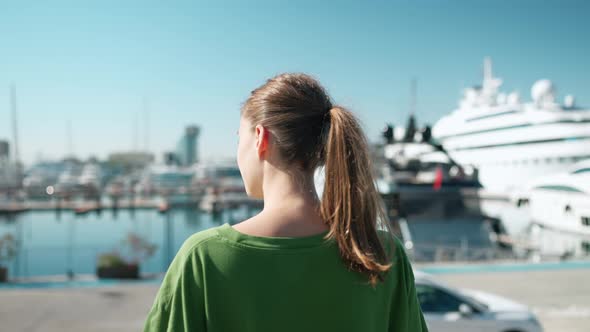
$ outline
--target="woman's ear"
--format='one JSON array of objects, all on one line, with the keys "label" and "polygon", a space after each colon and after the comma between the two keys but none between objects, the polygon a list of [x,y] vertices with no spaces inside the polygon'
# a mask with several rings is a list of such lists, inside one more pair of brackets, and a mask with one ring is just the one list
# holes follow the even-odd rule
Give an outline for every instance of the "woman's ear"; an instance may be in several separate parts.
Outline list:
[{"label": "woman's ear", "polygon": [[269,138],[269,132],[266,128],[261,125],[257,125],[255,128],[256,144],[256,148],[259,158],[263,158],[268,148],[270,136]]}]

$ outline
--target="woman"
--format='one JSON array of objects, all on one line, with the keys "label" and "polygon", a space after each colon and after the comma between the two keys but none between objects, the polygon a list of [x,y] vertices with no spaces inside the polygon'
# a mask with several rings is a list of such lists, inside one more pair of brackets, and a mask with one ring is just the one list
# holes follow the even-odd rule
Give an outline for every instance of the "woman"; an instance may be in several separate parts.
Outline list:
[{"label": "woman", "polygon": [[[416,296],[412,269],[400,243],[392,237],[372,178],[367,141],[356,118],[342,107],[334,106],[326,92],[317,81],[305,74],[283,74],[269,80],[251,93],[241,112],[237,161],[249,196],[264,199],[264,209],[257,215],[234,226],[226,224],[194,234],[183,245],[168,270],[145,325],[145,331],[253,331],[427,331]],[[322,199],[318,199],[313,180],[314,170],[324,165],[325,179]]]}]

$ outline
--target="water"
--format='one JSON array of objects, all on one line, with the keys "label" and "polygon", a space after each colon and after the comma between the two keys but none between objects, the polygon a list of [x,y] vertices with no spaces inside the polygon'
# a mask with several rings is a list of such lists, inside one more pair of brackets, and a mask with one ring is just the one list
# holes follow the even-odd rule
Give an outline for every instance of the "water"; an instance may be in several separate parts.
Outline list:
[{"label": "water", "polygon": [[104,210],[100,214],[92,212],[84,215],[77,215],[69,210],[58,213],[54,211],[32,211],[10,217],[0,216],[0,238],[8,232],[21,242],[17,254],[7,265],[9,269],[9,277],[32,277],[52,275],[66,275],[70,271],[76,274],[95,274],[97,259],[100,254],[110,252],[119,247],[128,234],[132,232],[157,246],[155,254],[141,263],[141,273],[158,273],[166,271],[169,263],[184,241],[194,233],[229,222],[230,223],[244,219],[256,212],[243,209],[227,211],[216,217],[194,209],[173,209],[163,214],[155,210],[138,209],[134,210]]},{"label": "water", "polygon": [[[233,223],[245,219],[259,211],[243,209],[227,211],[216,217],[194,209],[173,209],[164,214],[148,209],[122,210],[104,210],[99,214],[92,212],[81,216],[69,211],[32,211],[10,217],[0,216],[0,237],[9,232],[21,243],[17,256],[7,264],[10,278],[56,275],[66,276],[70,271],[76,274],[94,274],[98,256],[118,248],[129,233],[134,233],[157,246],[156,254],[141,263],[141,273],[158,273],[165,272],[170,262],[184,241],[194,233],[229,222]],[[482,207],[487,214],[501,218],[509,234],[521,238],[538,249],[540,255],[562,256],[566,251],[571,252],[572,246],[579,247],[583,245],[578,239],[560,241],[561,238],[544,230],[542,234],[529,227],[530,219],[526,210],[518,209],[507,202],[497,201],[482,201]],[[430,223],[414,223],[409,226],[417,243],[426,243],[441,246],[440,240],[452,234],[460,234],[474,238],[483,238],[487,236],[480,224],[469,224],[452,223],[448,220],[434,220]],[[463,243],[471,253],[478,247],[476,242]],[[588,248],[582,253],[572,255],[588,257]],[[546,243],[550,243],[552,247],[548,250]]]}]

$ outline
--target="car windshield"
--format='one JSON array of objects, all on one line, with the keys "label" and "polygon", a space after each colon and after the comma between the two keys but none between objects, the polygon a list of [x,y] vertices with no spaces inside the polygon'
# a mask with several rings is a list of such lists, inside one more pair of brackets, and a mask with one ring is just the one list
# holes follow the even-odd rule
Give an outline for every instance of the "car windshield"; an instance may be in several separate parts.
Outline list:
[{"label": "car windshield", "polygon": [[470,305],[476,311],[489,310],[488,306],[476,300],[471,296],[464,294],[461,291],[460,296],[450,291],[438,286],[417,283],[416,288],[417,296],[423,311],[432,313],[459,312],[459,306],[464,303]]},{"label": "car windshield", "polygon": [[469,295],[462,293],[462,296],[467,299],[473,304],[483,309],[488,310],[489,310],[489,306],[477,300],[473,297]]}]

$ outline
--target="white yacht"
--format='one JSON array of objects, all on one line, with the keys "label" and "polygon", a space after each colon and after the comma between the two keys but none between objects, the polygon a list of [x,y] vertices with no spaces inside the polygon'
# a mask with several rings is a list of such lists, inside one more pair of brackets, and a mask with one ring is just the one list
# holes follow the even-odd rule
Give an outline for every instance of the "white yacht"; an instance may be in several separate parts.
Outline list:
[{"label": "white yacht", "polygon": [[194,182],[205,191],[204,195],[199,206],[201,210],[214,213],[219,213],[223,209],[232,206],[237,207],[243,203],[251,203],[257,201],[247,196],[247,195],[238,165],[235,161],[225,160],[227,161],[204,162],[194,165],[195,174],[195,178]]},{"label": "white yacht", "polygon": [[19,187],[20,185],[18,180],[20,176],[19,176],[22,172],[19,164],[11,162],[7,160],[0,160],[0,190],[12,190]]},{"label": "white yacht", "polygon": [[525,186],[523,190],[512,195],[512,199],[519,207],[528,207],[532,224],[532,237],[542,251],[562,255],[573,255],[577,256],[590,254],[590,159],[576,164],[567,171],[537,178]]},{"label": "white yacht", "polygon": [[431,142],[430,128],[416,129],[414,115],[411,115],[406,128],[387,126],[383,133],[384,144],[376,144],[374,152],[377,178],[376,184],[385,205],[393,229],[416,261],[467,260],[478,260],[511,255],[511,245],[500,241],[506,235],[500,219],[489,217],[481,212],[478,192],[481,188],[476,168],[458,164],[447,154],[441,146]]},{"label": "white yacht", "polygon": [[499,91],[502,81],[492,75],[491,59],[486,58],[484,62],[483,85],[466,89],[457,109],[437,122],[433,128],[433,136],[459,164],[475,166],[479,171],[479,178],[484,187],[493,192],[504,193],[520,188],[526,183],[536,177],[565,170],[578,161],[590,158],[590,109],[584,109],[575,105],[574,97],[568,94],[562,104],[556,102],[554,85],[548,80],[538,80],[531,89],[532,102],[522,102],[517,92],[507,94]]},{"label": "white yacht", "polygon": [[87,188],[92,188],[97,189],[101,188],[101,169],[99,165],[94,163],[90,163],[83,166],[81,173],[78,179],[79,184]]}]

